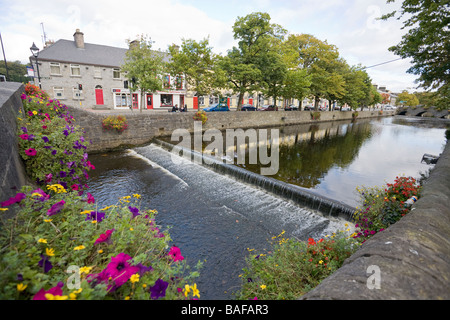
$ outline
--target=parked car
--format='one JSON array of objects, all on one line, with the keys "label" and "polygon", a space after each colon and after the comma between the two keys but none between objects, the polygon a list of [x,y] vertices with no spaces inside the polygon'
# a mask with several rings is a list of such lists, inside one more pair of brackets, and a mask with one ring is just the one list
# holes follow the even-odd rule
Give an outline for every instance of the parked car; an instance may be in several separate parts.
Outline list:
[{"label": "parked car", "polygon": [[203,111],[208,112],[225,111],[230,111],[229,107],[227,105],[221,104],[218,103],[210,106],[203,109]]},{"label": "parked car", "polygon": [[304,111],[314,111],[314,106],[310,105],[308,105],[304,107]]},{"label": "parked car", "polygon": [[343,106],[341,110],[342,111],[351,111],[351,108],[348,106]]},{"label": "parked car", "polygon": [[278,111],[278,107],[273,105],[264,105],[259,108],[260,111]]},{"label": "parked car", "polygon": [[241,111],[255,111],[258,109],[254,106],[249,104],[244,104],[243,106],[242,104]]},{"label": "parked car", "polygon": [[286,111],[296,111],[298,110],[298,106],[292,105],[288,105],[290,106],[287,106],[283,109]]},{"label": "parked car", "polygon": [[396,108],[395,107],[390,105],[387,105],[382,109],[387,110],[395,110]]}]

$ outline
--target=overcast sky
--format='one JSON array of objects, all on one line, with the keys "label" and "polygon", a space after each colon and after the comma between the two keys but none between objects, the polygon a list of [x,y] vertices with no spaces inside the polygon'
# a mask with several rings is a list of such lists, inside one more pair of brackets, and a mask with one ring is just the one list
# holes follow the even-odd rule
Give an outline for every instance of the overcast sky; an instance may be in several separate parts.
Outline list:
[{"label": "overcast sky", "polygon": [[[124,1],[106,0],[43,0],[39,1],[23,0],[0,0],[0,29],[7,61],[19,60],[25,63],[29,61],[30,49],[33,42],[42,50],[43,44],[43,26],[47,39],[55,40],[62,39],[73,40],[73,34],[78,27],[84,34],[85,42],[127,48],[126,39],[132,39],[141,34],[149,35],[155,43],[153,48],[164,50],[172,43],[180,44],[182,38],[200,41],[208,36],[214,52],[224,54],[236,44],[233,38],[232,27],[237,18],[253,12],[268,12],[272,23],[277,23],[293,34],[307,33],[337,46],[342,57],[351,65],[359,64],[368,67],[400,58],[387,50],[389,47],[399,43],[405,31],[401,29],[402,23],[393,18],[388,21],[380,21],[376,18],[401,6],[401,0],[397,0],[395,4],[386,4],[386,0],[190,0],[128,0]],[[416,77],[405,72],[410,66],[409,60],[401,60],[367,69],[373,83],[395,92],[406,90],[414,91],[417,85],[414,81]]]}]

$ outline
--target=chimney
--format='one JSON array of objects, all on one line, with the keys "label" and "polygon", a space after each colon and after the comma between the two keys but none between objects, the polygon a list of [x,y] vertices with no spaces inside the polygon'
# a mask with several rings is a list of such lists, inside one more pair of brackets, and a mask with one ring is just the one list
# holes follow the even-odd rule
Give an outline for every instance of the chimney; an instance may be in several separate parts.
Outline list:
[{"label": "chimney", "polygon": [[138,40],[132,40],[134,41],[130,41],[129,44],[129,49],[136,47],[139,47],[140,45],[140,41]]},{"label": "chimney", "polygon": [[76,31],[73,36],[74,36],[74,38],[75,44],[77,48],[83,49],[85,48],[84,43],[84,34],[78,29],[76,29]]}]

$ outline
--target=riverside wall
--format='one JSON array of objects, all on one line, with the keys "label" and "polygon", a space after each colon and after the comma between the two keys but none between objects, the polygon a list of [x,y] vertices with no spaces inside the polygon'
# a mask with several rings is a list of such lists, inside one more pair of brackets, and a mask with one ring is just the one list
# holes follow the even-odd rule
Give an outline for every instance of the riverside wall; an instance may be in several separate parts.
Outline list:
[{"label": "riverside wall", "polygon": [[[24,167],[20,157],[18,149],[16,117],[19,115],[19,111],[22,107],[21,93],[24,91],[24,87],[21,83],[4,82],[0,82],[0,171],[0,202],[4,201],[15,195],[18,190],[25,184],[27,180]],[[12,209],[8,211],[8,215],[12,214]]]},{"label": "riverside wall", "polygon": [[[153,138],[163,136],[170,136],[175,129],[185,129],[192,133],[194,129],[193,112],[179,113],[148,111],[126,111],[120,114],[116,111],[106,112],[93,112],[76,108],[70,106],[70,111],[76,121],[85,131],[85,137],[93,142],[88,147],[88,152],[101,152],[136,145],[149,143]],[[215,128],[221,130],[243,128],[256,128],[311,123],[352,119],[352,112],[328,111],[320,112],[321,120],[311,120],[310,111],[244,112],[229,111],[231,112],[215,112],[207,113],[208,120],[203,126],[204,130]],[[101,125],[102,119],[110,115],[120,115],[126,116],[128,123],[128,129],[120,133],[103,130]],[[358,111],[358,119],[379,117],[378,111]],[[394,116],[394,111],[385,111],[383,116]]]}]

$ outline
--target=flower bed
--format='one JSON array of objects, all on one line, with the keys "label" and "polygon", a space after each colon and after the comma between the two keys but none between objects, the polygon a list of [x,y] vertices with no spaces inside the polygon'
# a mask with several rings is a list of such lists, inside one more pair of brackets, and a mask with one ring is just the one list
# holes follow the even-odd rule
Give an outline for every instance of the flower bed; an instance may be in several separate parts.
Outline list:
[{"label": "flower bed", "polygon": [[102,122],[102,126],[104,130],[114,130],[118,132],[122,132],[128,128],[128,122],[125,116],[118,115],[120,116],[109,116],[103,119]]},{"label": "flower bed", "polygon": [[[2,226],[0,230],[0,246],[2,251],[0,263],[0,299],[64,300],[63,299],[188,299],[200,298],[200,294],[194,281],[199,274],[200,262],[193,271],[185,262],[179,248],[169,245],[171,241],[169,233],[156,225],[155,218],[157,211],[140,208],[140,195],[136,194],[119,199],[118,203],[99,209],[95,200],[87,190],[88,171],[95,168],[88,160],[81,129],[74,125],[75,121],[67,112],[67,108],[56,101],[49,100],[47,95],[34,86],[27,86],[23,99],[25,111],[19,118],[19,147],[29,175],[36,182],[36,186],[25,186],[14,196],[0,204],[0,215]],[[17,214],[11,219],[7,220],[1,215],[12,206],[18,206]]]}]

